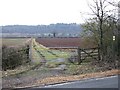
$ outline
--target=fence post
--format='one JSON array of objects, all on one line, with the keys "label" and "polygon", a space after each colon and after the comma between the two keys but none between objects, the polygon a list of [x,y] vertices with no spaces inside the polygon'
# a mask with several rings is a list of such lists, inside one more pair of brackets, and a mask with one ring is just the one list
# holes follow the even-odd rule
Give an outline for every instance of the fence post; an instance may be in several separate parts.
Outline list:
[{"label": "fence post", "polygon": [[29,50],[30,46],[28,45],[27,44],[26,53],[27,55],[27,59],[29,59]]},{"label": "fence post", "polygon": [[81,60],[81,50],[78,46],[78,64],[80,65],[82,61]]},{"label": "fence post", "polygon": [[100,48],[98,46],[98,59],[100,62]]},{"label": "fence post", "polygon": [[32,37],[30,42],[29,49],[29,58],[32,62],[33,57],[32,59],[32,48],[33,44],[32,46],[33,42],[33,41]]}]

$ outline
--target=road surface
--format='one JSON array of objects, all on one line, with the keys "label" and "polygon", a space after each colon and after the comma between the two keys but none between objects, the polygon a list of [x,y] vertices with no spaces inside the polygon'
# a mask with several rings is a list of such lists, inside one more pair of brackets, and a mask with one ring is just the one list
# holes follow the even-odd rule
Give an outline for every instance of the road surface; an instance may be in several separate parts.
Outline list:
[{"label": "road surface", "polygon": [[45,88],[118,88],[118,76],[112,76],[110,77],[99,78],[93,79],[89,79],[82,81],[78,81],[66,83],[61,84],[51,85],[45,86]]},{"label": "road surface", "polygon": [[[50,85],[42,87],[42,88],[113,88],[118,88],[118,75],[114,76],[99,78],[89,79],[76,81],[72,82],[64,83],[60,84]],[[30,89],[26,89],[29,90],[37,90],[35,88],[28,88]],[[38,90],[38,88],[41,88],[41,87],[37,87],[37,89]]]}]

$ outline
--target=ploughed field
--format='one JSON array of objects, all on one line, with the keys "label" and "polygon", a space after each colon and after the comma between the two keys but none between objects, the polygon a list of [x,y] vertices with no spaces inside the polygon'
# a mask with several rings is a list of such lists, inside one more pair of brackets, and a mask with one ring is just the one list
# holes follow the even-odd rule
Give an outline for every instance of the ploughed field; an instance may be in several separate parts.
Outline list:
[{"label": "ploughed field", "polygon": [[77,47],[81,45],[81,38],[37,38],[36,41],[43,45],[47,47]]}]

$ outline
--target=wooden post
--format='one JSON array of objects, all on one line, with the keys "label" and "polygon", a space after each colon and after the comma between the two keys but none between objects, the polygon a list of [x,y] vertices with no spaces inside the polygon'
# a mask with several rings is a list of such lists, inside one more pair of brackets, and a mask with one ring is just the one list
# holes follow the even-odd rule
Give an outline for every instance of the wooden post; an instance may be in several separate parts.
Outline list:
[{"label": "wooden post", "polygon": [[28,44],[27,47],[25,51],[27,56],[27,59],[29,59],[29,48],[30,48]]},{"label": "wooden post", "polygon": [[33,60],[32,53],[33,44],[33,40],[32,37],[30,42],[29,49],[29,60],[32,61]]},{"label": "wooden post", "polygon": [[100,48],[98,46],[98,59],[100,62]]},{"label": "wooden post", "polygon": [[82,49],[78,48],[78,64],[80,65],[82,61],[81,60],[81,50]]}]

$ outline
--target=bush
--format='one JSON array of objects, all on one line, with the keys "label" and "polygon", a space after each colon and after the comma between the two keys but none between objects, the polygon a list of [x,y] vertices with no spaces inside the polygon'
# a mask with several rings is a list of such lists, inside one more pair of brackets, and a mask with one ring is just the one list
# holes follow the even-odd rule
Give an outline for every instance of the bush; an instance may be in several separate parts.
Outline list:
[{"label": "bush", "polygon": [[2,48],[2,70],[13,69],[22,64],[29,62],[29,57],[28,59],[29,53],[29,49],[25,49],[25,47],[19,48],[13,48],[15,47],[10,48],[6,46],[3,45]]}]

